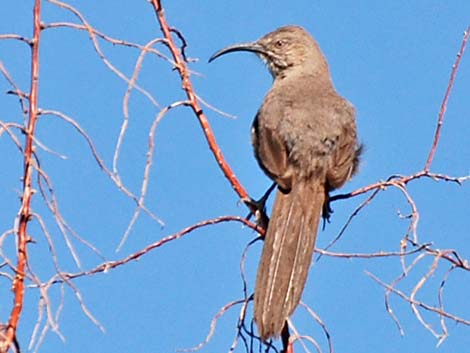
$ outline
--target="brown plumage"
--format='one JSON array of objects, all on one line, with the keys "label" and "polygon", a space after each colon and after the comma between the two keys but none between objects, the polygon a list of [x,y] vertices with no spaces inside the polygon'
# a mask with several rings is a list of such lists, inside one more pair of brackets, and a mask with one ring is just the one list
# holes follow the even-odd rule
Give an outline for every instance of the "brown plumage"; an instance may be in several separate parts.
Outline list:
[{"label": "brown plumage", "polygon": [[264,172],[277,183],[278,189],[266,235],[256,281],[254,303],[254,316],[260,336],[263,340],[280,335],[286,320],[293,313],[301,298],[312,259],[319,221],[323,211],[328,209],[325,205],[328,192],[343,185],[357,170],[360,148],[357,142],[354,107],[336,92],[331,81],[327,63],[317,43],[303,28],[296,26],[286,26],[266,35],[254,43],[240,44],[226,48],[214,54],[211,60],[225,53],[242,50],[254,52],[266,63],[274,79],[273,86],[266,96],[254,120],[252,132],[252,140],[256,158]]}]

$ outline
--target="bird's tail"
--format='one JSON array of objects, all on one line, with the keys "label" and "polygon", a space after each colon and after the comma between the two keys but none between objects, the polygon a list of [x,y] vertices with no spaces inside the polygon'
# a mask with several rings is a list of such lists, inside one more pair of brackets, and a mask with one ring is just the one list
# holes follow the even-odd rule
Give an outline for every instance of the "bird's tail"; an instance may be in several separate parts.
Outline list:
[{"label": "bird's tail", "polygon": [[284,193],[279,190],[277,194],[264,242],[260,263],[257,275],[254,302],[254,316],[260,336],[263,340],[280,335],[286,320],[293,312],[300,301],[312,259],[319,221],[325,199],[325,192],[324,185],[318,181],[307,180],[295,183],[289,193]]}]

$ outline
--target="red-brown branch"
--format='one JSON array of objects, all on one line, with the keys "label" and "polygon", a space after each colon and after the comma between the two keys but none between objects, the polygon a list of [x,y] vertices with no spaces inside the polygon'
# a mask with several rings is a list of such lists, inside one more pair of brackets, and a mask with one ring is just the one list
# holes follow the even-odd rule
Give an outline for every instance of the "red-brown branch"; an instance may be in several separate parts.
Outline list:
[{"label": "red-brown branch", "polygon": [[29,117],[27,126],[25,130],[26,139],[24,153],[24,164],[23,185],[22,202],[19,214],[19,221],[17,235],[17,259],[16,274],[13,283],[14,302],[13,306],[2,342],[0,349],[3,352],[7,352],[10,348],[12,344],[16,344],[16,337],[17,329],[23,307],[25,285],[24,284],[25,274],[27,263],[27,247],[28,239],[27,228],[31,213],[30,205],[34,191],[32,187],[32,181],[34,166],[34,148],[33,143],[38,114],[38,90],[39,68],[39,50],[41,27],[40,20],[41,0],[35,0],[34,11],[33,9],[34,32],[31,44],[32,57],[31,62],[31,85],[29,97]]},{"label": "red-brown branch", "polygon": [[160,0],[150,0],[154,9],[167,45],[173,57],[174,62],[182,81],[182,87],[186,94],[191,108],[197,117],[209,146],[219,166],[227,179],[228,179],[236,193],[243,199],[248,199],[248,194],[237,178],[229,165],[225,159],[216,141],[214,134],[208,121],[200,106],[190,80],[190,73],[181,51],[176,44],[171,34],[172,30],[169,25],[165,17],[163,8]]},{"label": "red-brown branch", "polygon": [[183,229],[178,232],[161,239],[132,254],[131,254],[124,258],[119,260],[105,262],[92,269],[83,272],[75,273],[61,273],[59,278],[54,278],[52,282],[63,283],[62,277],[70,279],[97,274],[102,272],[106,272],[129,262],[137,260],[154,249],[162,246],[167,243],[180,238],[196,230],[197,229],[220,223],[229,222],[239,222],[257,232],[261,235],[264,235],[264,230],[255,224],[242,217],[236,216],[222,216],[215,218],[202,221],[194,224]]}]

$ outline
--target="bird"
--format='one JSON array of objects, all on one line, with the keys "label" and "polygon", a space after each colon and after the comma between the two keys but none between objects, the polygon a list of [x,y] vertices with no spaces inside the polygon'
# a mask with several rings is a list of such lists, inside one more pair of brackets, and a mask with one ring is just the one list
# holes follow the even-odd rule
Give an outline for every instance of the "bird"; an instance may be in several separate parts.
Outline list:
[{"label": "bird", "polygon": [[322,217],[329,218],[330,210],[328,199],[331,191],[342,186],[357,172],[362,148],[358,141],[355,114],[355,109],[351,103],[337,93],[332,81],[328,64],[317,42],[304,28],[293,24],[276,29],[253,42],[232,45],[218,51],[210,58],[209,62],[230,52],[245,51],[255,53],[266,65],[273,78],[273,83],[256,114],[252,126],[252,144],[257,162],[266,175],[277,184],[276,196],[265,235],[263,248],[256,278],[254,297],[254,317],[260,338],[264,341],[280,336],[288,319],[299,304],[306,282],[314,251],[319,222]]}]

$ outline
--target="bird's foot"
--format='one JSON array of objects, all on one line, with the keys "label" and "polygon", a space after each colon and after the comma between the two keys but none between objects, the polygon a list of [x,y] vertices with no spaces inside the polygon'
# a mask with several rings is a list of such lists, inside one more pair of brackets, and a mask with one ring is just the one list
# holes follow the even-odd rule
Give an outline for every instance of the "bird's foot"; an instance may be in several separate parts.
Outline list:
[{"label": "bird's foot", "polygon": [[266,213],[265,206],[265,200],[259,199],[261,200],[256,200],[249,198],[242,198],[242,202],[246,204],[249,207],[250,211],[246,218],[248,221],[253,215],[255,219],[257,224],[261,227],[266,229],[269,219]]},{"label": "bird's foot", "polygon": [[259,200],[255,200],[251,198],[243,198],[242,201],[250,208],[250,212],[247,216],[247,220],[254,216],[258,225],[266,230],[269,220],[269,219],[266,213],[266,202],[276,185],[274,182],[270,187]]},{"label": "bird's foot", "polygon": [[327,195],[323,204],[322,215],[323,220],[323,224],[322,229],[324,230],[325,228],[327,223],[330,223],[330,220],[331,216],[334,212],[330,205],[329,199],[328,195]]}]

